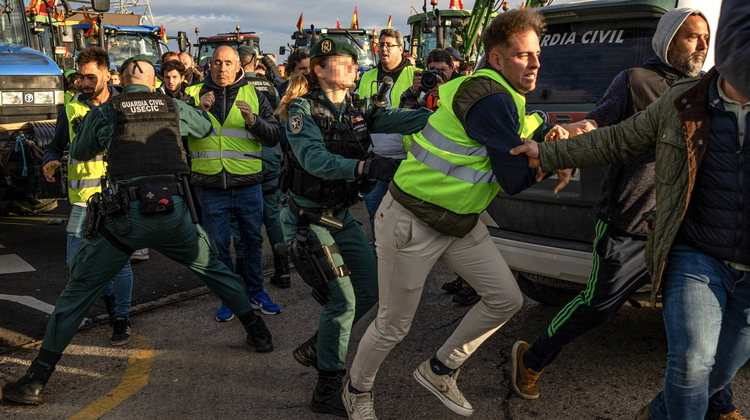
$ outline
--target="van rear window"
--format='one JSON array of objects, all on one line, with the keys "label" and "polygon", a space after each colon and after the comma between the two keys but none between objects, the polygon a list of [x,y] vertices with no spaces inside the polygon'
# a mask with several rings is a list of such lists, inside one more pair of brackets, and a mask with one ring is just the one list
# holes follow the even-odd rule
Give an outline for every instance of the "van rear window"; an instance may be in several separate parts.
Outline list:
[{"label": "van rear window", "polygon": [[573,22],[549,25],[546,34],[540,37],[541,61],[536,89],[526,95],[527,103],[533,104],[554,103],[596,103],[602,97],[615,75],[625,69],[642,64],[645,60],[655,55],[651,45],[652,39],[658,20],[640,19],[621,22],[613,21]]}]

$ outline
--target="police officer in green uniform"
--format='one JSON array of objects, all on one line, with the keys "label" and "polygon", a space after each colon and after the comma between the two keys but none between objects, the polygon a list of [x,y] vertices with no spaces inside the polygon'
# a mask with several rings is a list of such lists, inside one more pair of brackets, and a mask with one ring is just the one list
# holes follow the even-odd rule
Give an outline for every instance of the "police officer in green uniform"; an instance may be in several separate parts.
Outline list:
[{"label": "police officer in green uniform", "polygon": [[[292,168],[289,186],[290,196],[289,207],[282,210],[282,222],[287,242],[296,239],[291,248],[299,247],[305,243],[321,257],[322,277],[328,282],[315,287],[314,294],[324,306],[319,322],[319,333],[293,353],[296,359],[304,365],[317,367],[319,379],[311,401],[311,410],[347,417],[340,395],[351,326],[377,302],[376,263],[361,226],[347,208],[356,202],[359,191],[366,191],[371,179],[388,181],[398,167],[397,161],[368,153],[371,145],[370,132],[380,132],[409,134],[419,131],[425,124],[431,112],[427,110],[406,110],[378,107],[349,93],[357,74],[357,50],[349,44],[325,38],[310,50],[312,73],[296,75],[291,81],[277,113],[285,123],[291,150],[287,157]],[[305,281],[307,275],[295,259],[295,265]]]},{"label": "police officer in green uniform", "polygon": [[[35,405],[42,402],[42,392],[64,350],[72,339],[87,312],[108,281],[129,259],[133,249],[151,247],[194,271],[238,316],[247,332],[246,342],[260,353],[273,351],[271,336],[262,319],[255,314],[247,298],[241,278],[233,273],[220,261],[213,241],[199,225],[193,223],[187,205],[192,201],[181,178],[190,173],[180,136],[205,137],[213,130],[205,113],[153,90],[156,78],[154,69],[147,56],[136,56],[126,61],[121,69],[126,87],[121,95],[102,105],[91,110],[83,122],[70,150],[71,158],[87,160],[106,150],[108,157],[108,171],[111,181],[90,203],[101,200],[100,211],[104,219],[97,233],[89,234],[73,260],[69,282],[59,298],[49,321],[40,352],[23,378],[4,387],[4,398],[16,402]],[[90,205],[89,215],[97,214]]]}]

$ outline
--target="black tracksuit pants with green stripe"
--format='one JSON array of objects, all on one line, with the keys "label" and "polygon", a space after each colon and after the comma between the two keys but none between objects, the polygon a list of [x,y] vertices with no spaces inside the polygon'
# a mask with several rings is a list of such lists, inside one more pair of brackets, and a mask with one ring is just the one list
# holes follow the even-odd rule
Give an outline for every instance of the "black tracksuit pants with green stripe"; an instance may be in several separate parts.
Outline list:
[{"label": "black tracksuit pants with green stripe", "polygon": [[646,240],[622,234],[599,219],[596,228],[592,266],[586,289],[561,309],[547,328],[524,355],[524,366],[538,372],[542,370],[554,360],[564,346],[577,338],[610,320],[631,295],[650,281],[645,262],[645,248]]},{"label": "black tracksuit pants with green stripe", "polygon": [[[560,310],[547,328],[523,355],[524,366],[538,372],[542,370],[554,360],[565,345],[610,320],[631,295],[650,281],[645,262],[645,252],[646,238],[637,238],[620,232],[599,219],[596,225],[596,234],[591,271],[585,291],[577,296]],[[715,419],[721,413],[728,413],[736,409],[732,402],[733,394],[730,384],[710,397],[707,419]]]}]

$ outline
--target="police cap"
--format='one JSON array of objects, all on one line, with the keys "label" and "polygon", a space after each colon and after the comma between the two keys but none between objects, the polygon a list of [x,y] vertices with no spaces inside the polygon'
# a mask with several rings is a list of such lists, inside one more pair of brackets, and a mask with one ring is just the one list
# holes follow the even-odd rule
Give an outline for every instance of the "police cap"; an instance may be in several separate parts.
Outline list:
[{"label": "police cap", "polygon": [[258,50],[254,47],[247,45],[243,45],[238,48],[237,49],[239,56],[240,60],[241,60],[246,57],[252,55],[258,55]]},{"label": "police cap", "polygon": [[343,55],[347,55],[352,56],[356,63],[358,56],[357,48],[347,42],[329,38],[325,38],[316,43],[310,50],[309,56],[312,58],[320,56]]},{"label": "police cap", "polygon": [[124,74],[127,67],[134,62],[145,62],[153,67],[154,65],[150,57],[144,54],[140,54],[127,59],[121,66],[119,70],[120,74]]}]

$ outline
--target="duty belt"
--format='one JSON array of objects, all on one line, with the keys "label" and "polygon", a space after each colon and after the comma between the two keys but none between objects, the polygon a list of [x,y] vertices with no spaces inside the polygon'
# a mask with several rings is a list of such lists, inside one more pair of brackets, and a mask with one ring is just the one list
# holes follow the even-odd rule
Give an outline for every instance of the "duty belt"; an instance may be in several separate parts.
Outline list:
[{"label": "duty belt", "polygon": [[120,183],[122,194],[126,194],[131,202],[141,198],[141,186],[148,184],[156,184],[167,185],[169,188],[169,192],[173,195],[185,196],[185,191],[182,184],[179,181],[176,176],[170,175],[159,175],[155,176],[148,176]]}]

